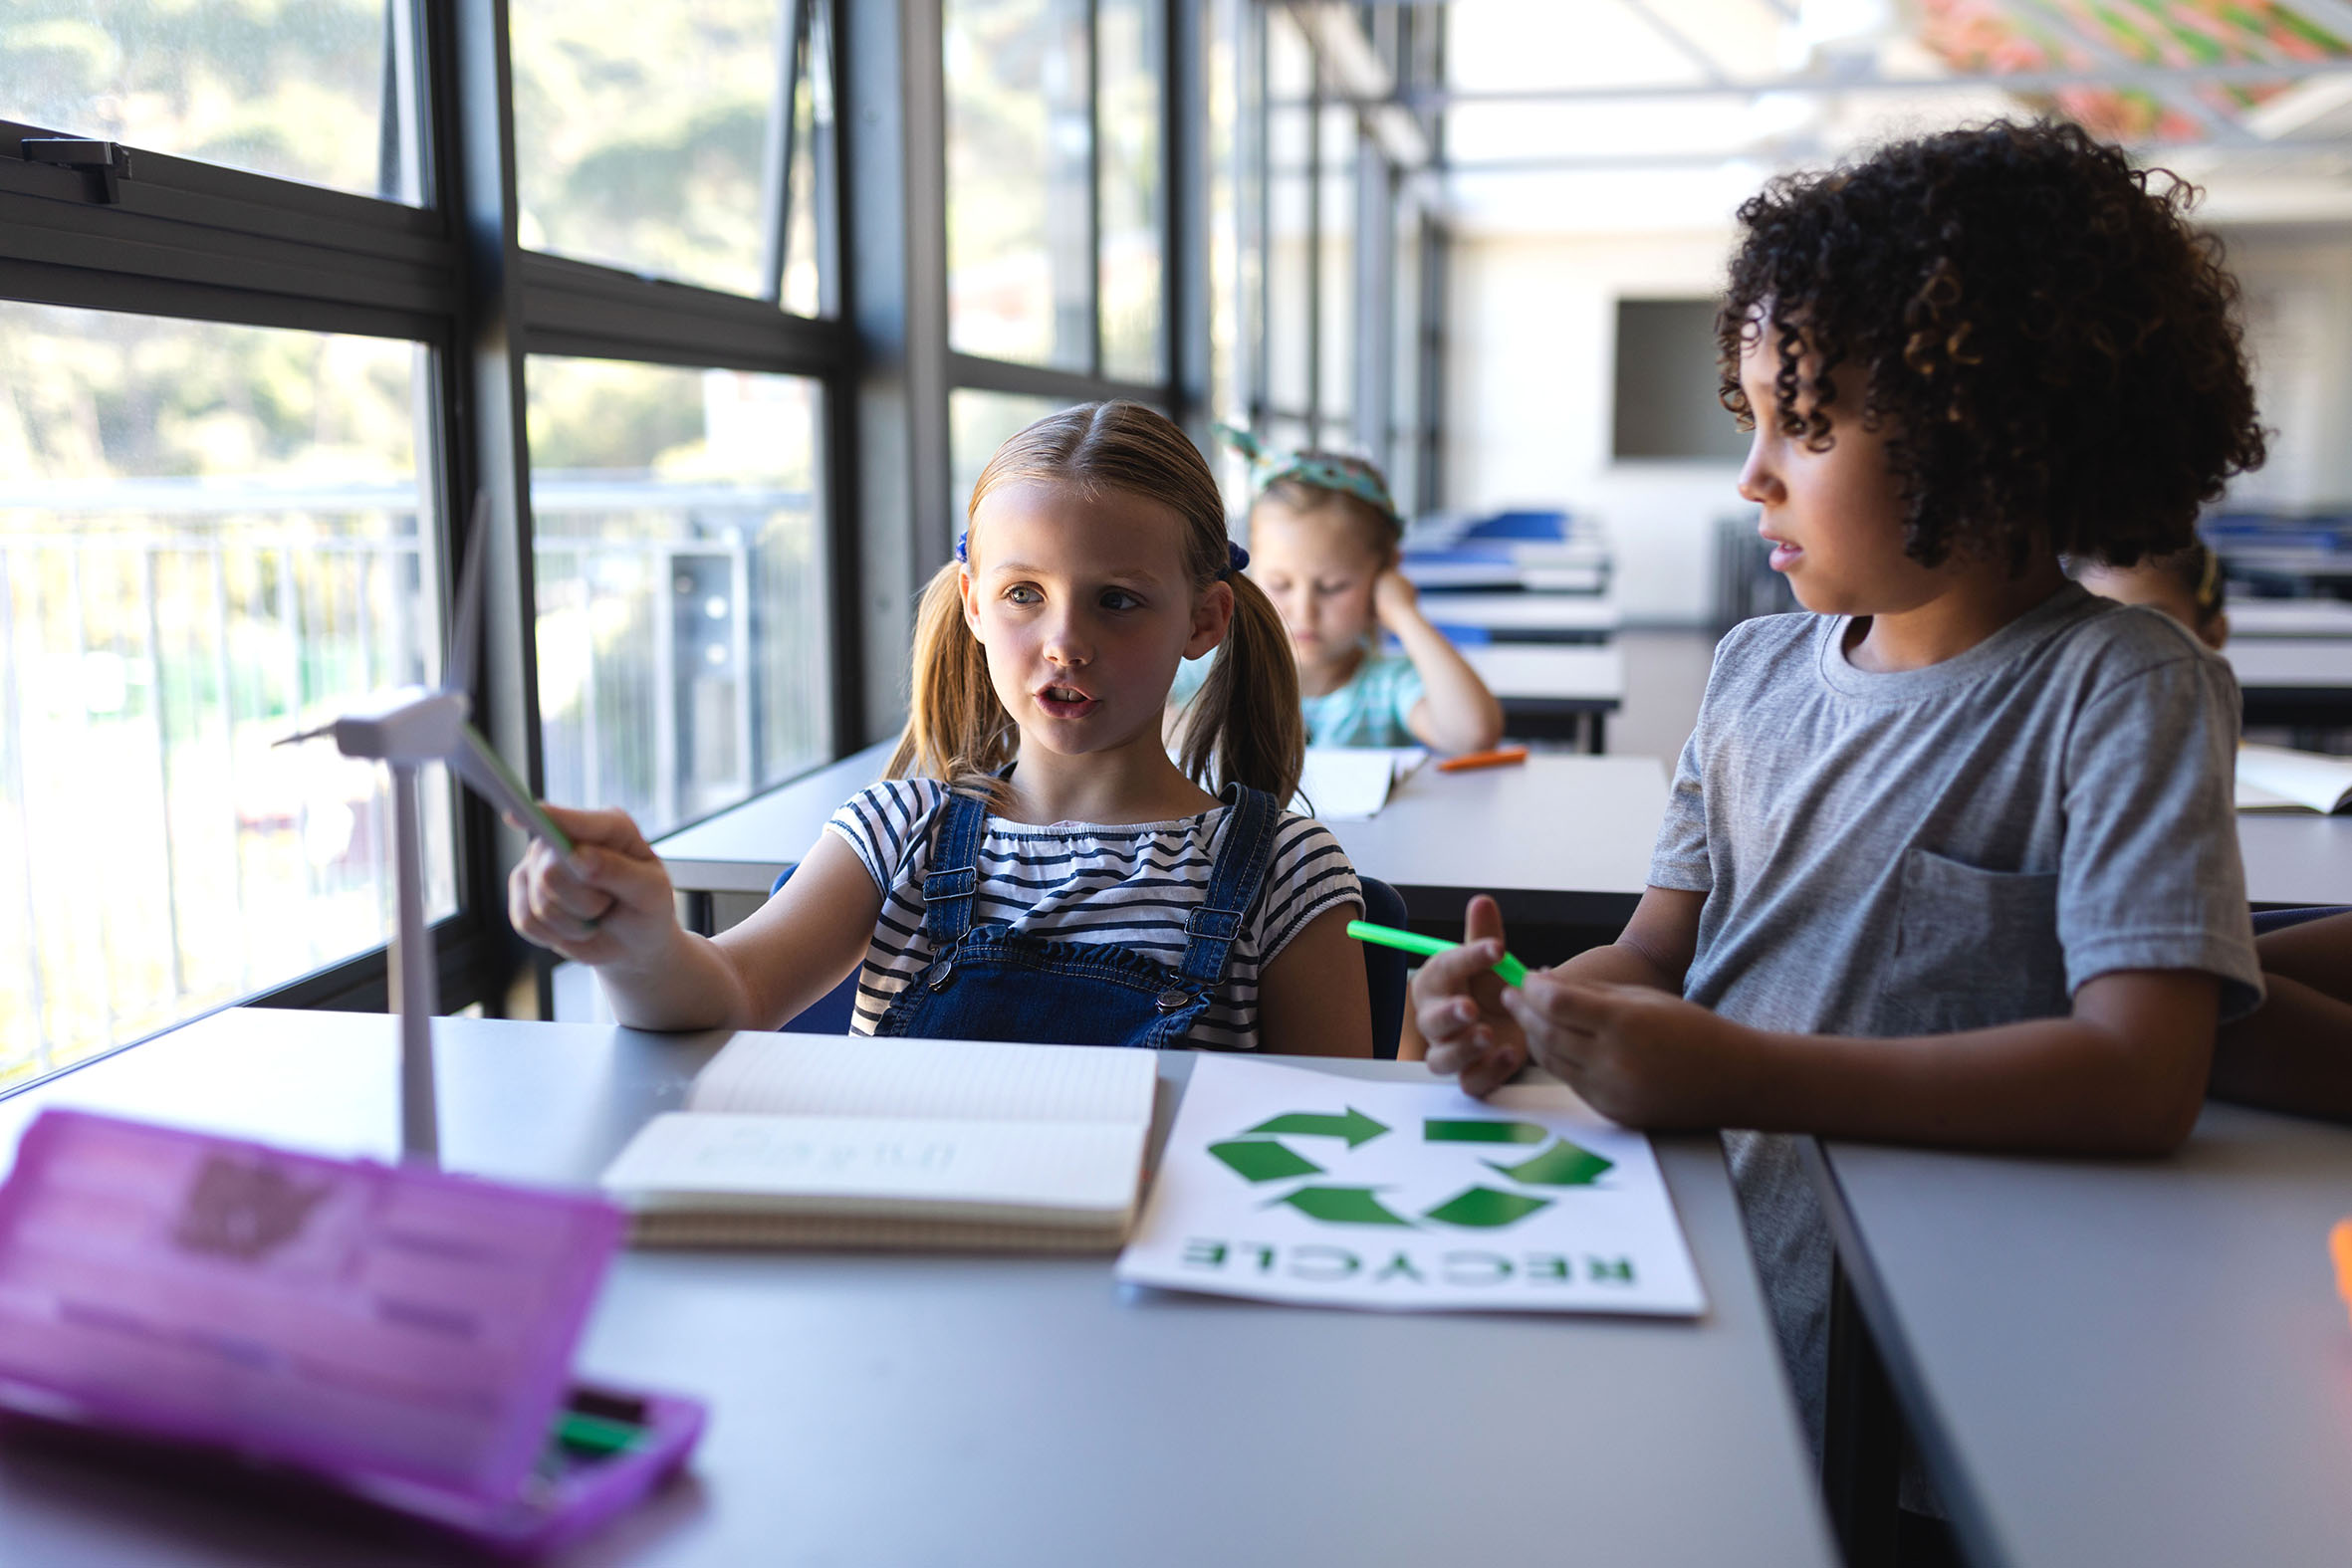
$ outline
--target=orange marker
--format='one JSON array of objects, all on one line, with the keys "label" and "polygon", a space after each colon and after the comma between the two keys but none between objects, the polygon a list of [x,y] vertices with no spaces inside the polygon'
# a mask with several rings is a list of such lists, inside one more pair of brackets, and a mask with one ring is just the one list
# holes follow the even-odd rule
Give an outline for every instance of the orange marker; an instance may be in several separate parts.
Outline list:
[{"label": "orange marker", "polygon": [[2346,1301],[2348,1308],[2352,1308],[2352,1219],[2340,1220],[2331,1230],[2329,1235],[2329,1246],[2334,1266],[2339,1293]]},{"label": "orange marker", "polygon": [[1491,751],[1469,754],[1441,761],[1436,766],[1439,772],[1451,773],[1483,768],[1517,765],[1525,762],[1529,756],[1529,749],[1524,746],[1515,746]]}]

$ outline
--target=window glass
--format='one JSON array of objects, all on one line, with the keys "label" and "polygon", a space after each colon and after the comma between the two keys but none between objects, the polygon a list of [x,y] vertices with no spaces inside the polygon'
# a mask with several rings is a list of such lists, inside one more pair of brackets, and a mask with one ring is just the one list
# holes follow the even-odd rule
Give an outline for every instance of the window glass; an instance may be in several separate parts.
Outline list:
[{"label": "window glass", "polygon": [[1099,0],[1097,11],[1100,246],[1100,294],[1103,375],[1138,382],[1158,382],[1165,376],[1162,251],[1165,219],[1161,177],[1164,52],[1162,7],[1158,0]]},{"label": "window glass", "polygon": [[1322,173],[1319,182],[1319,375],[1317,412],[1322,422],[1320,439],[1328,444],[1344,444],[1353,401],[1355,265],[1353,237],[1356,215],[1358,141],[1354,113],[1346,108],[1325,108],[1318,149]]},{"label": "window glass", "polygon": [[526,247],[739,294],[763,294],[763,168],[771,110],[781,92],[785,0],[512,0],[509,6],[520,235]]},{"label": "window glass", "polygon": [[1393,342],[1389,440],[1386,468],[1392,497],[1409,517],[1419,511],[1419,392],[1422,367],[1420,296],[1422,284],[1420,242],[1421,216],[1418,200],[1410,197],[1396,204],[1393,233],[1392,337]]},{"label": "window glass", "polygon": [[1036,420],[1070,404],[1048,398],[973,389],[955,389],[950,396],[951,476],[956,531],[962,532],[967,518],[971,493],[985,465],[1004,441]]},{"label": "window glass", "polygon": [[560,802],[625,808],[650,836],[739,801],[820,762],[828,748],[828,646],[818,462],[819,386],[812,378],[533,355],[527,379],[542,735],[548,796]]},{"label": "window glass", "polygon": [[[424,349],[406,342],[0,303],[0,1086],[38,1074],[384,943],[394,926],[387,782],[381,766],[341,757],[331,740],[276,746],[385,688],[440,678],[437,524],[419,469],[419,408],[430,379]],[[434,916],[455,909],[449,784],[436,768],[426,777],[427,892]]]},{"label": "window glass", "polygon": [[830,163],[834,130],[827,5],[818,2],[812,6],[807,52],[794,92],[794,120],[781,301],[783,308],[803,317],[826,315],[820,271],[820,212],[831,210]]},{"label": "window glass", "polygon": [[[1236,27],[1240,19],[1239,7],[1213,6],[1204,17],[1207,112],[1205,158],[1208,180],[1210,342],[1210,410],[1215,418],[1240,428],[1248,423],[1243,349],[1248,291],[1255,287],[1257,260],[1254,252],[1245,255],[1241,231],[1244,179],[1239,159],[1239,94]],[[1247,465],[1238,452],[1220,441],[1210,456],[1230,509],[1247,504]]]},{"label": "window glass", "polygon": [[1088,101],[1087,6],[1084,0],[946,0],[944,34],[950,340],[955,348],[975,355],[1090,371],[1094,336],[1090,174],[1092,129]]},{"label": "window glass", "polygon": [[412,84],[417,81],[417,33],[412,5],[394,0],[279,0],[264,6],[227,0],[182,0],[170,5],[134,0],[12,0],[0,10],[0,116],[52,129],[411,204],[423,200]]},{"label": "window glass", "polygon": [[1308,350],[1311,299],[1310,232],[1313,220],[1313,126],[1306,101],[1313,85],[1313,61],[1302,33],[1286,11],[1270,10],[1266,15],[1267,57],[1267,232],[1265,238],[1265,397],[1272,408],[1304,413],[1310,401]]}]

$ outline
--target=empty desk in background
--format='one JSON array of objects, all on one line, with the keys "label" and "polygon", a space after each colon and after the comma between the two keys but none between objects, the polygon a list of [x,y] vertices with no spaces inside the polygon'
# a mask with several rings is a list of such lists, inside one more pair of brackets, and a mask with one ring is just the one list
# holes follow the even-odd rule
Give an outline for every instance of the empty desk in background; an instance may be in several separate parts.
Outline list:
[{"label": "empty desk in background", "polygon": [[1481,892],[1496,896],[1518,955],[1531,962],[1548,962],[1586,942],[1613,939],[1639,900],[1666,803],[1667,772],[1656,758],[1536,755],[1520,765],[1444,774],[1427,765],[1403,782],[1377,816],[1327,823],[1358,870],[1398,887],[1415,930],[1457,937],[1468,899]]},{"label": "empty desk in background", "polygon": [[2324,598],[2267,599],[2261,598],[2233,598],[2225,604],[2232,639],[2332,638],[2352,639],[2352,601]]},{"label": "empty desk in background", "polygon": [[854,793],[879,779],[897,743],[893,740],[870,745],[839,761],[653,841],[651,846],[664,863],[677,890],[689,898],[689,925],[706,932],[713,930],[709,898],[715,894],[767,896],[777,877],[806,857],[833,812]]},{"label": "empty desk in background", "polygon": [[1621,627],[1621,612],[1613,599],[1598,596],[1545,592],[1426,592],[1418,600],[1422,613],[1439,628],[1483,635],[1496,642],[1604,642]]},{"label": "empty desk in background", "polygon": [[2234,638],[2224,651],[2242,690],[2245,725],[2328,728],[2352,726],[2352,637]]},{"label": "empty desk in background", "polygon": [[2352,1130],[2211,1104],[2182,1154],[2158,1161],[1994,1157],[1831,1142],[1809,1155],[1852,1291],[1975,1568],[2077,1568],[2086,1564],[2195,1568],[2232,1563],[2345,1563],[2352,1551],[2352,1333],[2328,1263],[2327,1231],[2352,1209]]},{"label": "empty desk in background", "polygon": [[[1359,870],[1398,886],[1416,928],[1442,930],[1459,925],[1467,898],[1480,891],[1496,894],[1508,920],[1537,927],[1605,928],[1612,936],[1638,902],[1666,800],[1666,772],[1656,759],[1536,755],[1524,764],[1446,775],[1426,765],[1402,784],[1377,817],[1329,824]],[[839,763],[653,842],[676,887],[691,899],[717,894],[766,895],[775,878],[805,855],[839,802],[878,777],[891,746],[880,742]]]},{"label": "empty desk in background", "polygon": [[1531,644],[1465,644],[1460,650],[1504,708],[1506,736],[1515,739],[1581,740],[1585,751],[1596,755],[1606,751],[1606,718],[1622,706],[1625,684],[1623,654],[1616,647]]},{"label": "empty desk in background", "polygon": [[2352,905],[2352,815],[2323,816],[2298,812],[2265,813],[2245,812],[2235,814],[2249,902],[2258,907],[2305,907],[2317,905]]},{"label": "empty desk in background", "polygon": [[[1833,1564],[1834,1559],[1717,1140],[1708,1135],[1659,1140],[1664,1176],[1711,1304],[1700,1320],[1318,1311],[1126,1289],[1112,1282],[1109,1257],[743,1250],[626,1251],[614,1261],[577,1358],[583,1374],[709,1400],[712,1422],[684,1481],[555,1563],[729,1568],[744,1564],[1068,1564],[1547,1563],[1562,1555],[1629,1564]],[[394,1023],[381,1015],[231,1009],[0,1103],[0,1152],[42,1104],[71,1104],[345,1154],[396,1151]],[[724,1036],[661,1036],[605,1027],[436,1019],[443,1158],[451,1170],[532,1183],[584,1187],[652,1113],[672,1107]],[[120,1471],[20,1439],[0,1444],[0,1563],[204,1565],[448,1562],[441,1551]],[[1162,1135],[1194,1058],[1174,1050],[1160,1056]],[[1343,1077],[1421,1078],[1415,1063],[1328,1064]]]}]

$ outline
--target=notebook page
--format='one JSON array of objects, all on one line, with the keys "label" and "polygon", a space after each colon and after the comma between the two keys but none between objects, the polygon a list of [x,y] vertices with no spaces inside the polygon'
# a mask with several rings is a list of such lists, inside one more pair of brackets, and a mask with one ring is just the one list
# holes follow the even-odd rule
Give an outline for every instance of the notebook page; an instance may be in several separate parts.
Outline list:
[{"label": "notebook page", "polygon": [[686,1110],[808,1117],[883,1117],[1037,1122],[1056,1121],[1150,1124],[1156,1085],[1156,1053],[1116,1048],[823,1035],[744,1034],[733,1039],[698,1075],[686,1099]]},{"label": "notebook page", "polygon": [[653,1118],[604,1173],[602,1185],[617,1201],[634,1210],[686,1209],[710,1213],[810,1213],[839,1218],[964,1215],[986,1222],[1115,1223],[1129,1212],[1136,1197],[1146,1128],[1137,1124],[984,1122],[965,1119],[860,1118],[669,1113]]},{"label": "notebook page", "polygon": [[2281,798],[2323,813],[2331,813],[2341,808],[2352,791],[2352,760],[2247,743],[2241,746],[2235,760],[2240,809],[2267,807],[2268,799],[2250,807],[2246,798],[2250,789],[2259,797]]}]

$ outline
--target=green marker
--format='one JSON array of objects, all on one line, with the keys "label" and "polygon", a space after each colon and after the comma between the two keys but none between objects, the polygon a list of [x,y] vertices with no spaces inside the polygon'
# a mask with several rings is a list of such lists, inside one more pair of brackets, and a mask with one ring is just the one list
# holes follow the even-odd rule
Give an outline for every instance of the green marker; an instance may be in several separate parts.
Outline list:
[{"label": "green marker", "polygon": [[[1357,940],[1380,945],[1427,957],[1434,957],[1459,947],[1461,944],[1362,921],[1349,921],[1346,927],[1346,935]],[[1495,973],[1509,986],[1522,986],[1529,974],[1526,964],[1507,953],[1493,967]]]}]

